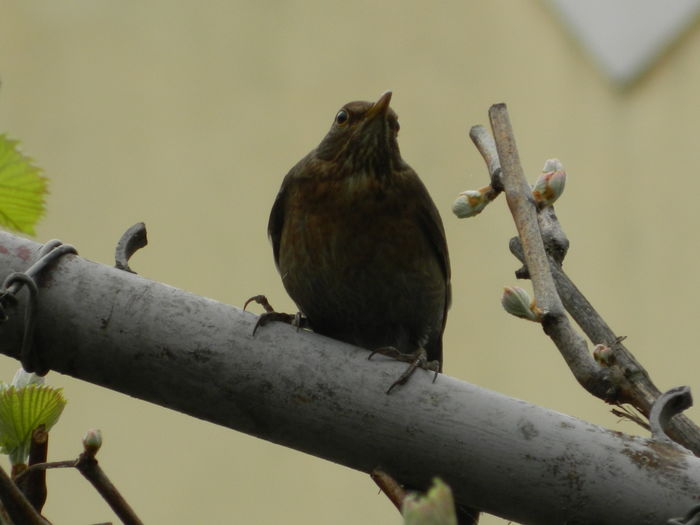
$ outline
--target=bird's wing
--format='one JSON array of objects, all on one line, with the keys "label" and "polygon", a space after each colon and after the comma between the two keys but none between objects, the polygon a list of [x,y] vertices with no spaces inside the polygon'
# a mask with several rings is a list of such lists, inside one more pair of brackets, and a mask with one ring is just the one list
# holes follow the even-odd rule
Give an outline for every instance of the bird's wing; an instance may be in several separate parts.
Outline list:
[{"label": "bird's wing", "polygon": [[273,205],[268,222],[268,235],[272,243],[275,263],[279,268],[279,255],[281,238],[283,229],[286,209],[286,200],[291,187],[302,174],[301,166],[305,166],[306,160],[315,153],[312,151],[294,166],[290,170],[284,178]]},{"label": "bird's wing", "polygon": [[450,283],[451,275],[449,256],[444,227],[438,211],[423,183],[417,177],[414,179],[414,192],[420,192],[424,194],[425,198],[419,200],[420,206],[418,213],[421,227],[441,267],[445,280],[446,288],[445,313],[449,307],[451,300],[451,287]]},{"label": "bird's wing", "polygon": [[403,183],[401,187],[403,195],[402,202],[415,207],[409,212],[419,226],[428,250],[434,256],[443,276],[444,299],[441,326],[437,327],[425,347],[431,360],[437,359],[442,364],[442,339],[447,317],[447,312],[451,302],[450,265],[447,244],[443,225],[439,213],[424,184],[413,170],[409,168],[403,172]]},{"label": "bird's wing", "polygon": [[444,303],[442,319],[442,325],[436,338],[425,347],[429,353],[430,359],[438,359],[441,371],[443,366],[442,337],[446,324],[447,314],[451,301],[451,274],[448,250],[443,224],[438,211],[422,181],[416,175],[415,178],[411,177],[413,189],[408,190],[417,193],[423,193],[424,197],[414,202],[420,202],[417,215],[422,230],[442,270],[444,278]]}]

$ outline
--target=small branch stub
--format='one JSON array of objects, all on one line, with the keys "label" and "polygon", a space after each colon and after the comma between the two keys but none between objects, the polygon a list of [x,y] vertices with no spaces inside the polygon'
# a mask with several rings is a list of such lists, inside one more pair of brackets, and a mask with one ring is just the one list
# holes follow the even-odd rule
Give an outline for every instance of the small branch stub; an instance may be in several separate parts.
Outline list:
[{"label": "small branch stub", "polygon": [[375,469],[370,474],[370,476],[380,489],[389,499],[399,511],[401,511],[407,492],[395,479],[385,472],[379,469]]}]

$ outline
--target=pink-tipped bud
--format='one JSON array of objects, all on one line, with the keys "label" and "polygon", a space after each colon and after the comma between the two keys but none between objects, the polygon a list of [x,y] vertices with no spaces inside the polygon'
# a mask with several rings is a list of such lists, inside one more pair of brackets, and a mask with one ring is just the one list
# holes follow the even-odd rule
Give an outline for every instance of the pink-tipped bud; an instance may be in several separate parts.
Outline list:
[{"label": "pink-tipped bud", "polygon": [[102,443],[102,438],[100,429],[89,429],[86,433],[82,440],[84,449],[87,454],[91,456],[95,456],[95,455],[101,447]]},{"label": "pink-tipped bud", "polygon": [[535,202],[541,207],[550,206],[563,194],[566,178],[566,173],[561,162],[557,159],[550,159],[545,162],[543,170],[543,174],[539,177],[534,186],[532,192]]},{"label": "pink-tipped bud", "polygon": [[478,190],[469,190],[462,192],[454,202],[452,208],[453,213],[459,218],[467,218],[477,215],[491,202],[492,198],[489,198],[491,194],[491,186],[487,186]]},{"label": "pink-tipped bud", "polygon": [[603,344],[597,344],[593,350],[593,357],[596,362],[602,366],[606,367],[612,365],[615,360],[615,356],[613,350],[609,347]]},{"label": "pink-tipped bud", "polygon": [[540,322],[542,318],[542,312],[530,297],[527,291],[519,287],[505,287],[501,301],[503,308],[512,315],[535,322]]}]

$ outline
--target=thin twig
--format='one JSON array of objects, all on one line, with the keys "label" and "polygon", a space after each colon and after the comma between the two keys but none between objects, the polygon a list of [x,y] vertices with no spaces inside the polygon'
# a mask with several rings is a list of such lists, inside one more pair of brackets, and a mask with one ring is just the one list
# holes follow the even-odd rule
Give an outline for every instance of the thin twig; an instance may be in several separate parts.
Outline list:
[{"label": "thin twig", "polygon": [[644,420],[643,416],[632,412],[632,410],[625,406],[620,406],[616,409],[611,409],[612,414],[622,419],[626,419],[635,423],[641,426],[649,431],[651,430],[648,422]]},{"label": "thin twig", "polygon": [[577,379],[587,390],[604,399],[611,398],[610,381],[606,379],[607,369],[603,369],[596,364],[588,350],[585,340],[572,328],[566,315],[549,268],[549,263],[540,232],[535,205],[521,166],[509,118],[505,104],[498,104],[491,107],[489,115],[501,164],[504,185],[507,201],[519,233],[529,274],[533,284],[537,305],[545,314],[542,323],[545,331],[552,339]]},{"label": "thin twig", "polygon": [[109,479],[99,465],[93,455],[87,452],[82,452],[74,466],[81,472],[81,473],[96,489],[107,502],[115,513],[122,521],[126,525],[144,525],[130,506]]},{"label": "thin twig", "polygon": [[507,202],[513,216],[523,247],[528,268],[539,306],[548,316],[563,316],[564,309],[556,290],[547,259],[538,225],[536,208],[521,166],[510,122],[505,104],[498,104],[491,107],[489,114],[501,165]]},{"label": "thin twig", "polygon": [[401,513],[403,502],[407,494],[407,492],[395,479],[385,472],[376,468],[369,474],[382,491]]},{"label": "thin twig", "polygon": [[19,482],[21,480],[30,473],[33,472],[57,468],[74,468],[76,465],[76,460],[63,460],[65,461],[60,461],[39,463],[31,465],[19,474],[14,478],[15,482]]},{"label": "thin twig", "polygon": [[499,193],[503,191],[503,186],[500,162],[497,151],[495,141],[489,132],[482,125],[475,125],[470,130],[469,136],[486,163],[489,173],[491,181],[491,186],[494,192]]}]

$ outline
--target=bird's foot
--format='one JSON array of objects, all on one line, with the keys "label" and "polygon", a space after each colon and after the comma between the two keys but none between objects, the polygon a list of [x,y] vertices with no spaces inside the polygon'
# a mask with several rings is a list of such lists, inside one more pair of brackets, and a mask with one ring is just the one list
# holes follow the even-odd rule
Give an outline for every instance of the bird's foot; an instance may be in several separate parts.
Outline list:
[{"label": "bird's foot", "polygon": [[409,365],[399,378],[391,384],[386,393],[388,394],[396,387],[406,383],[418,368],[434,372],[433,383],[436,379],[440,368],[439,360],[428,361],[426,349],[420,348],[412,354],[406,354],[401,352],[395,347],[388,346],[378,348],[371,352],[368,359],[371,359],[375,354],[379,354],[396,359],[396,360],[409,363]]},{"label": "bird's foot", "polygon": [[262,306],[265,312],[260,315],[253,329],[253,336],[259,328],[271,322],[283,322],[291,325],[299,329],[308,327],[308,322],[307,318],[303,316],[301,312],[294,314],[276,312],[264,295],[257,295],[248,299],[245,303],[243,309],[245,310],[250,303],[254,302]]}]

